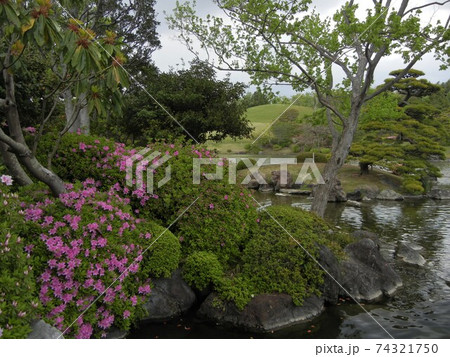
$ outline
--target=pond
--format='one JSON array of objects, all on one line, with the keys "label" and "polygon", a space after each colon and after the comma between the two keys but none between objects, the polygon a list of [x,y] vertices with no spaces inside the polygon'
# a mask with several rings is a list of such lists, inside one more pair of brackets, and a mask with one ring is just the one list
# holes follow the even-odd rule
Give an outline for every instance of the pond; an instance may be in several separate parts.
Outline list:
[{"label": "pond", "polygon": [[[362,229],[373,231],[379,235],[382,254],[393,263],[403,281],[403,285],[394,297],[378,304],[367,304],[363,307],[372,313],[376,320],[395,338],[450,338],[450,201],[436,201],[428,199],[411,199],[400,202],[377,201],[363,202],[362,207],[351,207],[344,204],[328,204],[326,218],[341,227],[347,227],[353,230]],[[296,338],[386,338],[390,337],[357,305],[347,301],[341,301],[340,305],[327,308],[323,314],[308,324],[303,324],[268,334],[253,334],[225,328],[200,320],[191,314],[175,320],[159,324],[149,324],[142,326],[131,334],[130,338]],[[421,248],[420,252],[428,262],[422,267],[409,265],[398,260],[393,256],[398,242],[404,242],[415,248]],[[261,203],[267,205],[295,205],[309,210],[310,199],[292,196],[287,197],[256,193],[255,198]],[[444,175],[436,184],[446,187],[450,187],[450,162],[441,162],[440,166]]]}]

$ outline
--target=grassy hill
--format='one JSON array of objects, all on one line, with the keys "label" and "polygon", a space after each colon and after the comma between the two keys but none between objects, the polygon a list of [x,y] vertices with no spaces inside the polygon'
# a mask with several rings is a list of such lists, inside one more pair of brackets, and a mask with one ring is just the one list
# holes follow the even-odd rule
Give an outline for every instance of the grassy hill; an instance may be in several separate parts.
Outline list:
[{"label": "grassy hill", "polygon": [[[245,153],[245,145],[250,144],[280,116],[290,105],[285,104],[270,104],[249,108],[246,114],[248,119],[254,128],[252,138],[247,139],[235,140],[228,138],[219,143],[211,142],[207,142],[207,144],[210,148],[217,149],[219,153],[224,155],[241,154]],[[299,114],[298,120],[300,120],[306,115],[312,114],[313,110],[312,108],[294,105],[290,108],[298,110]]]}]

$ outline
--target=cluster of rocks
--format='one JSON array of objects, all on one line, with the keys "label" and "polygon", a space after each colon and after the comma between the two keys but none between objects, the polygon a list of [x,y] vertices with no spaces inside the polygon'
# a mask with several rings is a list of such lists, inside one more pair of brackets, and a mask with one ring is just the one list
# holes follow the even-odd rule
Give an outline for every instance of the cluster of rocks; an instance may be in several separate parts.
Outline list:
[{"label": "cluster of rocks", "polygon": [[[314,195],[314,191],[317,185],[311,184],[295,184],[290,173],[283,171],[272,171],[271,176],[267,183],[261,184],[255,179],[250,180],[246,185],[247,188],[259,191],[265,193],[271,193],[276,192],[281,195],[303,195],[307,196]],[[340,181],[337,179],[328,199],[329,202],[348,202],[348,204],[359,207],[360,205],[355,202],[375,199],[389,201],[400,201],[404,200],[404,196],[390,189],[380,190],[375,186],[364,186],[352,192],[346,193],[343,189]],[[429,198],[442,199],[450,198],[450,191],[440,190],[431,190]]]}]

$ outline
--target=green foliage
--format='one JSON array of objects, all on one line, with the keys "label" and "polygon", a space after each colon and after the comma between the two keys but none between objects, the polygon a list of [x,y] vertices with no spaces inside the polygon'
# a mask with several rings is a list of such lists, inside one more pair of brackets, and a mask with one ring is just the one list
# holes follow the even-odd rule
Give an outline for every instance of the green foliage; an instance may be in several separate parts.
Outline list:
[{"label": "green foliage", "polygon": [[436,111],[424,104],[417,104],[398,107],[398,98],[395,94],[384,93],[366,105],[363,111],[360,129],[357,140],[352,146],[350,152],[351,157],[358,159],[363,168],[373,164],[379,165],[405,178],[403,186],[406,192],[415,194],[424,192],[428,177],[439,177],[439,170],[428,161],[432,155],[444,158],[443,148],[439,143],[444,142],[445,133],[442,129],[442,123],[435,119]]},{"label": "green foliage", "polygon": [[412,194],[419,195],[424,193],[425,189],[422,183],[422,182],[416,180],[411,178],[405,178],[402,183],[402,186],[405,191],[410,193]]},{"label": "green foliage", "polygon": [[214,253],[224,267],[233,266],[239,259],[243,248],[250,238],[251,233],[256,224],[257,214],[254,203],[247,190],[237,185],[208,187],[193,206],[186,212],[177,225],[177,232],[183,238],[182,247],[184,254],[191,254],[196,251],[206,251]]},{"label": "green foliage", "polygon": [[329,158],[328,155],[322,153],[306,152],[301,152],[301,153],[297,155],[297,161],[298,163],[302,163],[306,160],[304,159],[312,159],[314,155],[314,161],[317,163],[327,163]]},{"label": "green foliage", "polygon": [[[83,181],[90,178],[100,181],[106,186],[111,185],[119,181],[123,181],[125,177],[125,173],[120,171],[117,166],[118,162],[117,155],[113,155],[113,151],[120,150],[124,147],[106,138],[68,133],[62,137],[57,151],[52,160],[52,169],[59,177],[68,182]],[[47,162],[48,155],[54,148],[56,140],[56,135],[51,133],[43,136],[40,140],[38,148],[37,157],[40,162]]]},{"label": "green foliage", "polygon": [[197,251],[188,256],[183,267],[183,277],[188,284],[195,287],[200,290],[207,288],[211,284],[218,285],[224,274],[223,268],[216,255],[213,253],[205,251]]},{"label": "green foliage", "polygon": [[[241,100],[245,86],[241,83],[232,83],[228,78],[221,80],[217,79],[215,71],[205,63],[200,61],[193,61],[190,68],[166,73],[151,72],[141,76],[140,81],[145,87],[145,91],[139,86],[128,91],[126,98],[127,102],[127,110],[124,117],[113,123],[122,135],[117,139],[124,140],[132,137],[137,144],[144,145],[155,138],[168,140],[172,137],[183,137],[189,140],[194,139],[202,144],[207,140],[219,141],[228,136],[232,138],[240,138],[249,137],[252,130],[249,122],[245,117],[245,108]],[[151,93],[160,104],[164,106],[165,111],[154,101],[148,101],[148,95],[144,92]]]},{"label": "green foliage", "polygon": [[[253,237],[244,250],[242,276],[249,280],[258,293],[284,292],[291,295],[295,304],[301,305],[306,297],[312,294],[320,294],[320,287],[323,282],[323,272],[317,264],[309,255],[317,259],[318,255],[318,245],[323,244],[329,246],[333,251],[342,256],[342,249],[340,244],[348,243],[348,237],[337,235],[332,237],[329,232],[330,226],[324,221],[311,213],[287,206],[275,206],[267,209],[270,216],[264,213]],[[280,225],[286,228],[290,235],[283,231]]]},{"label": "green foliage", "polygon": [[147,252],[151,257],[146,263],[146,267],[152,277],[162,277],[169,278],[177,267],[181,258],[181,248],[179,239],[167,230],[153,222],[150,222],[141,227],[141,230],[153,232],[154,241]]},{"label": "green foliage", "polygon": [[0,338],[25,338],[31,332],[30,323],[37,318],[40,311],[40,303],[35,286],[36,278],[34,274],[33,265],[29,254],[30,248],[24,239],[18,235],[24,222],[23,217],[18,213],[21,209],[20,205],[20,201],[17,195],[10,193],[6,187],[0,183],[0,215],[2,218],[0,222],[0,332]]},{"label": "green foliage", "polygon": [[[441,86],[430,83],[427,79],[416,79],[419,77],[424,75],[425,73],[421,71],[413,69],[410,69],[406,74],[402,76],[400,80],[393,84],[390,90],[397,92],[403,95],[404,97],[400,103],[401,106],[407,105],[410,98],[413,97],[423,97],[428,96],[439,91]],[[397,77],[403,73],[403,70],[400,69],[390,72],[391,76]],[[389,83],[395,80],[393,79],[386,79],[384,83]]]},{"label": "green foliage", "polygon": [[[240,160],[239,160],[236,166],[236,169],[239,170],[243,170],[247,169],[247,166],[244,161]],[[255,165],[258,159],[248,158],[253,165]]]}]

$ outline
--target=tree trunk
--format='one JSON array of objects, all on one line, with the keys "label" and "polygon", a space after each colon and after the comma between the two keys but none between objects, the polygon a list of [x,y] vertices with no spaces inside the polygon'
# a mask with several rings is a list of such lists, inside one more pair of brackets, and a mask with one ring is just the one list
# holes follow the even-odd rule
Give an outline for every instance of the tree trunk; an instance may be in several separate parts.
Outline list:
[{"label": "tree trunk", "polygon": [[0,142],[0,149],[3,161],[9,172],[17,183],[21,186],[26,186],[34,183],[22,167],[15,154],[9,151],[9,147],[4,143]]},{"label": "tree trunk", "polygon": [[[47,169],[33,156],[32,152],[27,145],[24,138],[20,123],[20,119],[15,100],[15,87],[13,75],[5,68],[3,72],[5,87],[5,97],[7,105],[6,115],[8,124],[9,136],[0,128],[0,141],[10,149],[15,154],[16,158],[31,174],[34,177],[48,185],[54,195],[57,196],[65,191],[64,182],[55,174]],[[22,175],[14,178],[20,180],[26,178]],[[16,165],[14,169],[18,169]]]},{"label": "tree trunk", "polygon": [[360,161],[359,165],[360,169],[360,175],[369,174],[369,170],[370,164],[368,163],[361,163]]},{"label": "tree trunk", "polygon": [[325,183],[317,186],[314,192],[314,196],[311,209],[313,212],[322,217],[324,216],[325,211],[327,204],[329,195],[336,182],[338,171],[344,164],[349,152],[357,126],[359,113],[359,109],[354,109],[348,119],[348,125],[345,126],[336,143],[333,148],[332,156],[329,161],[325,166],[323,176]]},{"label": "tree trunk", "polygon": [[85,94],[80,95],[80,97],[76,99],[77,102],[74,106],[73,100],[73,96],[71,90],[67,89],[64,93],[66,124],[69,128],[67,132],[74,133],[80,132],[87,135],[90,133],[90,119],[88,111],[86,96]]}]

